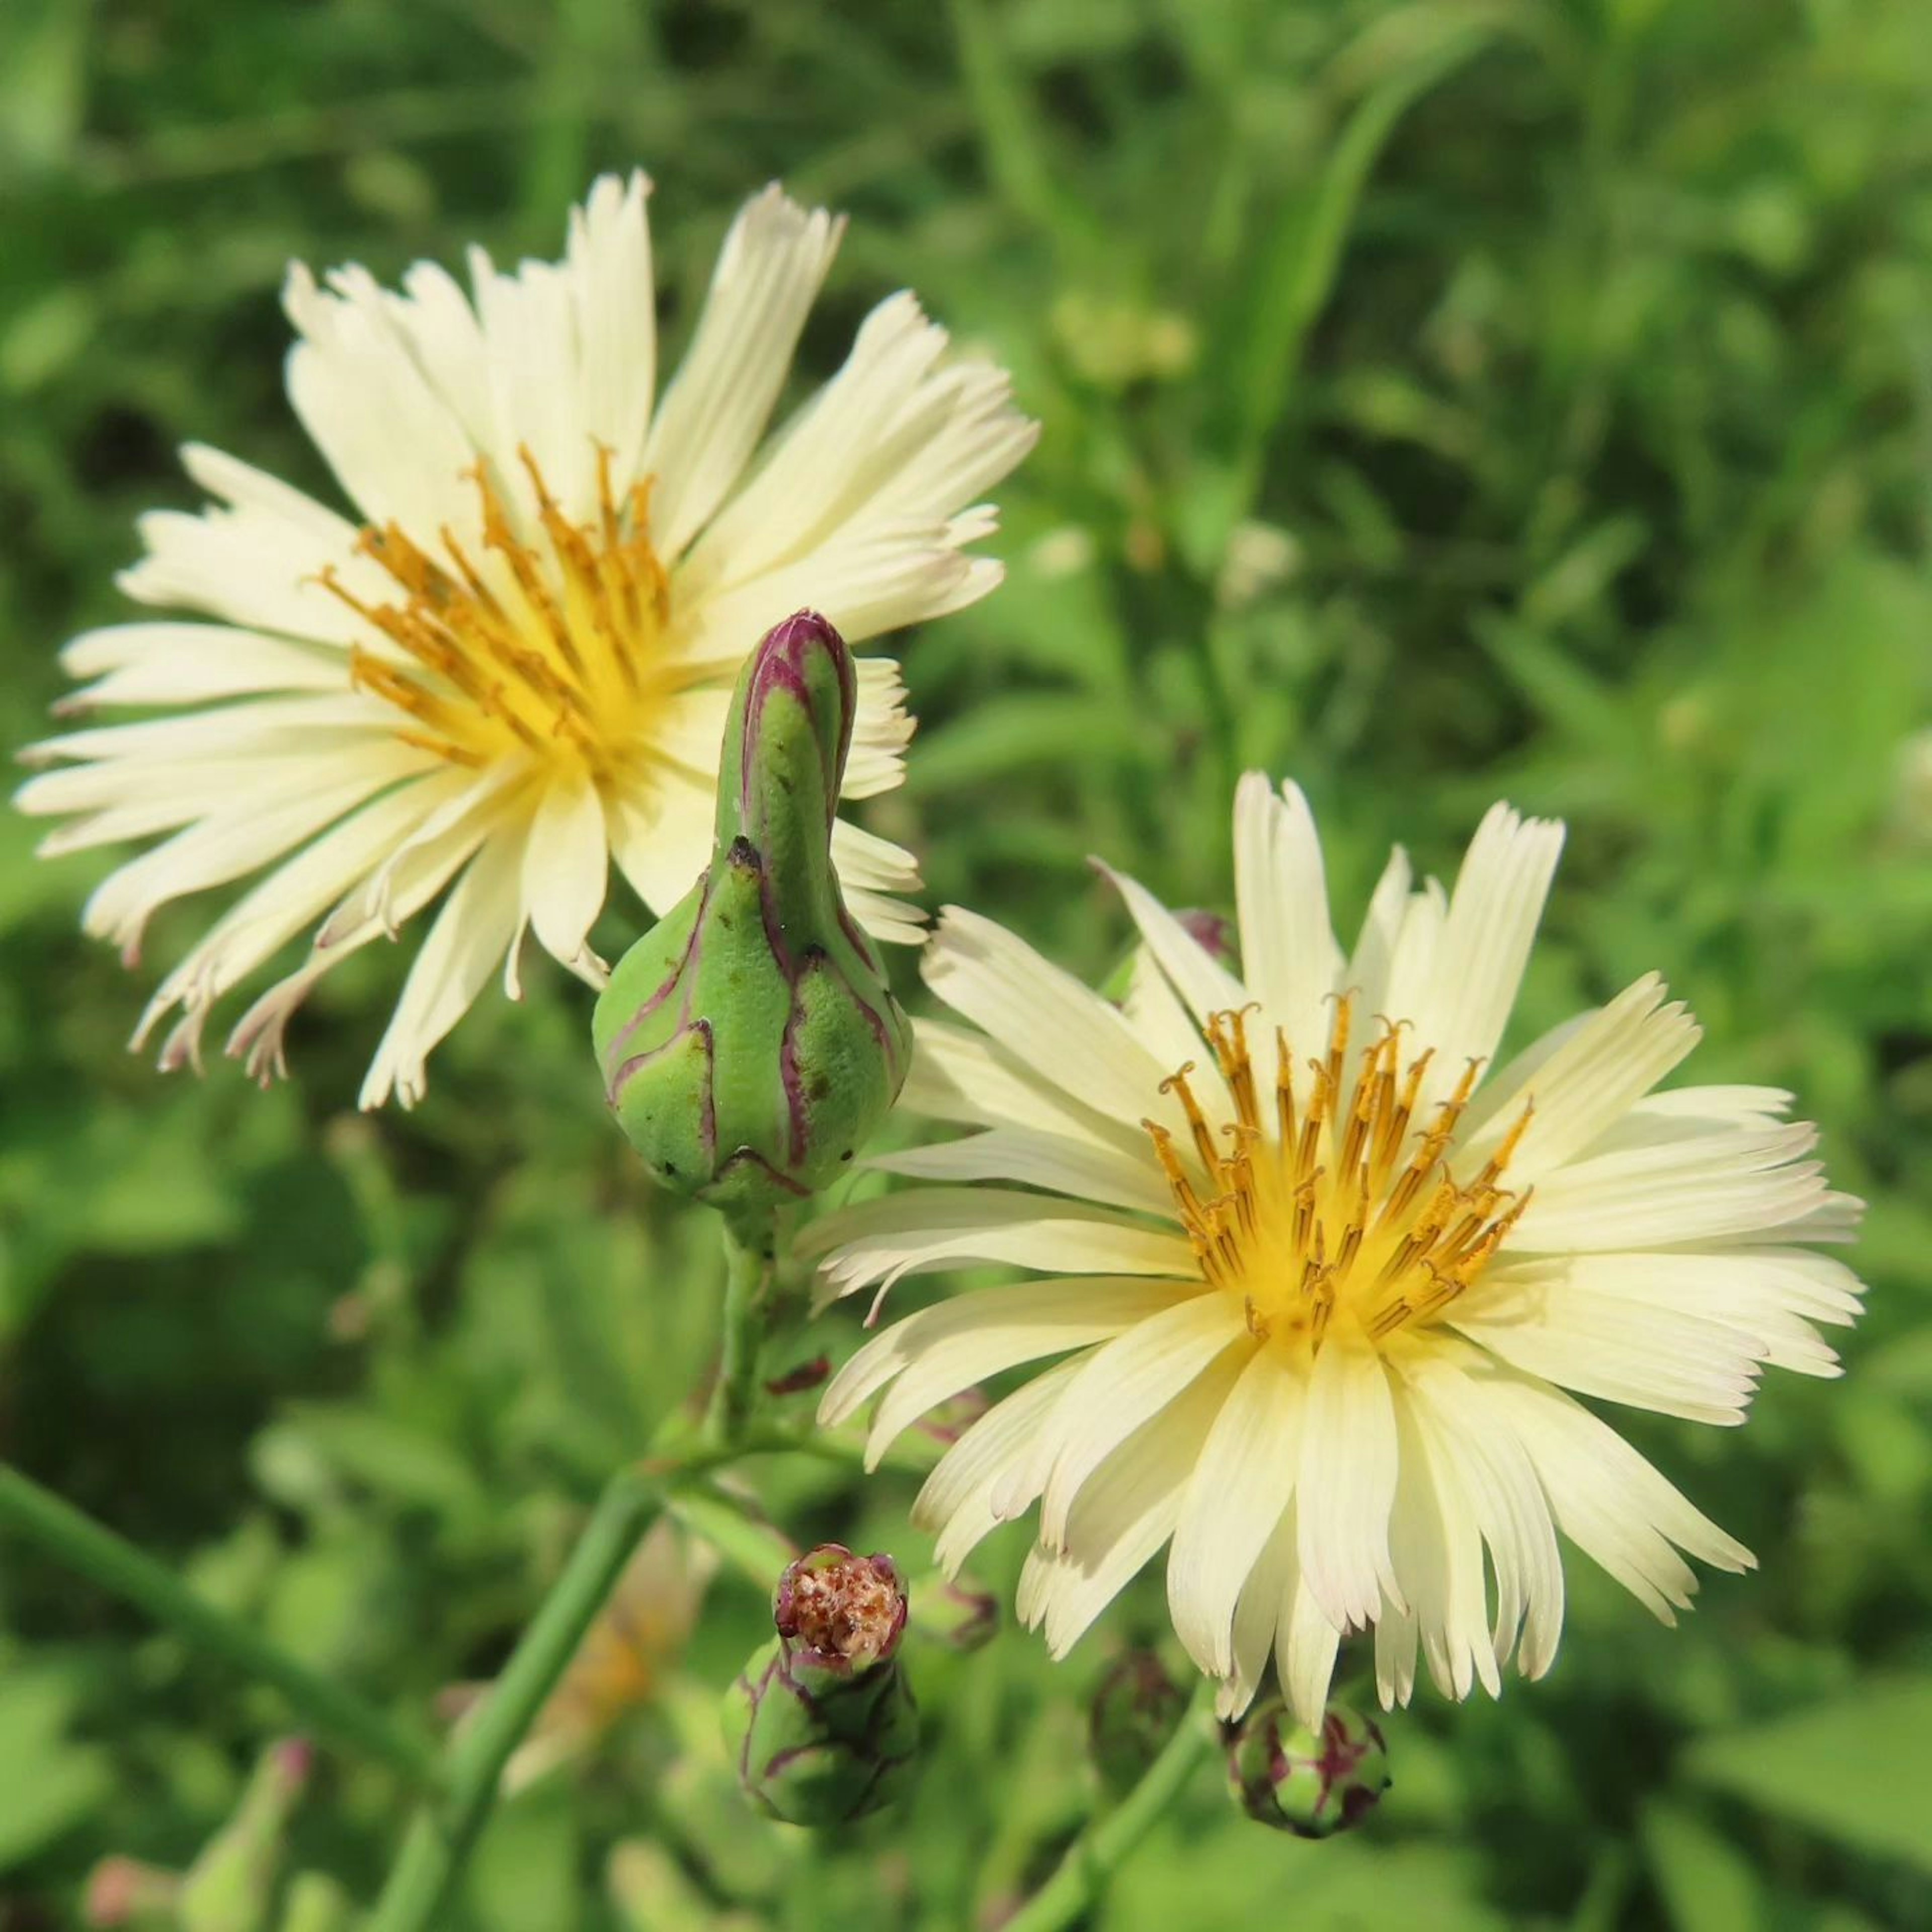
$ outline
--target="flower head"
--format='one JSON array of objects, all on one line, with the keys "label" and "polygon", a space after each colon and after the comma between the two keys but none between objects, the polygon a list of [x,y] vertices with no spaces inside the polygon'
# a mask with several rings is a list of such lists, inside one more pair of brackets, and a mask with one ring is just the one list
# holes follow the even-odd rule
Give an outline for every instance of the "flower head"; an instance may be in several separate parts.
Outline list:
[{"label": "flower head", "polygon": [[[363,1087],[364,1106],[421,1096],[426,1058],[500,967],[514,995],[525,934],[593,984],[604,973],[588,942],[614,862],[650,908],[664,911],[691,886],[708,853],[720,731],[736,669],[768,626],[808,602],[854,641],[971,604],[998,583],[999,566],[966,552],[994,523],[976,497],[1012,468],[1034,439],[997,368],[942,360],[946,338],[903,292],[872,310],[842,368],[761,455],[761,441],[843,224],[766,189],[733,223],[684,363],[659,394],[646,179],[604,178],[572,217],[566,259],[502,274],[472,250],[471,294],[426,262],[388,292],[361,268],[289,275],[290,400],[355,507],[352,520],[231,457],[190,446],[185,466],[216,505],[143,518],[147,555],[122,580],[134,598],[198,619],[118,625],[76,638],[63,662],[89,682],[65,708],[151,707],[165,716],[76,730],[35,746],[22,808],[64,819],[45,853],[171,834],[112,874],[89,901],[84,922],[135,962],[152,915],[170,902],[262,874],[163,981],[136,1030],[137,1045],[168,1018],[161,1064],[196,1061],[211,1009],[307,930],[310,952],[239,1019],[228,1044],[259,1078],[280,1069],[289,1017],[336,962],[442,902]],[[895,786],[910,728],[895,665],[862,663],[845,797]],[[842,821],[833,842],[854,914],[880,938],[916,938],[914,916],[890,895],[917,883],[908,854]]]},{"label": "flower head", "polygon": [[1478,830],[1450,895],[1393,855],[1351,955],[1333,938],[1319,843],[1302,795],[1250,775],[1234,810],[1240,980],[1132,880],[1118,879],[1144,946],[1131,988],[1117,1010],[987,920],[952,911],[926,953],[928,984],[970,1024],[920,1024],[903,1105],[981,1131],[879,1164],[939,1184],[842,1211],[812,1231],[840,1292],[966,1262],[1010,1264],[1045,1277],[944,1300],[868,1342],[827,1388],[822,1414],[836,1421],[879,1394],[872,1454],[931,1405],[998,1371],[1066,1355],[989,1411],[934,1471],[914,1511],[954,1564],[998,1522],[1039,1507],[1039,1540],[1020,1582],[1020,1613],[1063,1653],[1162,1546],[1176,1632],[1235,1714],[1252,1700],[1270,1654],[1296,1715],[1318,1729],[1341,1639],[1371,1627],[1383,1702],[1408,1700],[1420,1654],[1445,1693],[1498,1689],[1503,1664],[1540,1676],[1554,1656],[1564,1605],[1558,1530],[1668,1622],[1696,1587],[1680,1551],[1730,1570],[1752,1561],[1574,1394],[1718,1424],[1742,1421],[1762,1365],[1837,1372],[1813,1324],[1854,1318],[1860,1283],[1809,1244],[1850,1238],[1858,1204],[1829,1190],[1785,1093],[1739,1085],[1653,1090],[1695,1044],[1697,1028],[1652,975],[1491,1071],[1557,862],[1562,829],[1495,807]]}]

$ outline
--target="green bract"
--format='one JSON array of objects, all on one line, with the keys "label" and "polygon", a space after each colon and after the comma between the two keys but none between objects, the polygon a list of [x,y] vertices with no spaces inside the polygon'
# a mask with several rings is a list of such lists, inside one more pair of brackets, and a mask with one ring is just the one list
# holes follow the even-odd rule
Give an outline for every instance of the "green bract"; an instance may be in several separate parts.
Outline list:
[{"label": "green bract", "polygon": [[1324,1838],[1355,1826],[1372,1810],[1391,1782],[1387,1748],[1378,1726],[1346,1706],[1331,1702],[1324,1710],[1320,1736],[1300,1724],[1278,1698],[1263,1701],[1230,1732],[1228,1764],[1233,1796],[1248,1816],[1271,1826],[1307,1838]]},{"label": "green bract", "polygon": [[896,1653],[906,1624],[908,1596],[896,1564],[889,1556],[858,1556],[840,1544],[825,1544],[790,1564],[782,1576],[773,1605],[777,1636],[754,1654],[725,1696],[724,1730],[746,1797],[772,1817],[805,1826],[840,1824],[880,1808],[897,1796],[912,1764],[920,1738],[917,1714]]},{"label": "green bract", "polygon": [[903,1081],[910,1051],[910,1029],[886,985],[875,951],[847,910],[830,857],[831,831],[850,738],[856,699],[853,660],[839,634],[820,616],[802,611],[768,632],[741,674],[724,729],[712,862],[690,892],[622,958],[597,1005],[592,1031],[610,1103],[623,1130],[662,1184],[728,1209],[763,1208],[811,1193],[832,1178],[890,1109]]}]

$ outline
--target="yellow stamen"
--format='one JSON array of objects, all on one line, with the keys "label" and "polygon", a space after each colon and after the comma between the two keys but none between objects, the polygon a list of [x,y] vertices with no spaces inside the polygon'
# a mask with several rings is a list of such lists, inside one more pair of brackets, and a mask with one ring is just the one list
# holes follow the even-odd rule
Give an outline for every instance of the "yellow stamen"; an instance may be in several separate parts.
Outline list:
[{"label": "yellow stamen", "polygon": [[1477,1174],[1459,1180],[1450,1150],[1483,1067],[1474,1060],[1421,1126],[1414,1121],[1433,1049],[1424,1048],[1402,1064],[1401,1025],[1389,1022],[1348,1074],[1353,997],[1336,998],[1325,1052],[1305,1061],[1313,1077],[1304,1106],[1296,1087],[1291,1042],[1276,1028],[1274,1118],[1264,1124],[1244,1011],[1210,1014],[1202,1030],[1235,1112],[1216,1137],[1191,1083],[1191,1061],[1162,1083],[1184,1118],[1201,1172],[1190,1168],[1168,1127],[1144,1121],[1205,1280],[1239,1297],[1246,1328],[1258,1341],[1318,1349],[1340,1320],[1376,1343],[1437,1318],[1467,1291],[1522,1217],[1530,1198],[1499,1185],[1533,1118],[1526,1103]]},{"label": "yellow stamen", "polygon": [[404,712],[396,736],[449,763],[479,770],[515,754],[547,768],[574,767],[599,783],[633,776],[655,716],[693,679],[677,659],[669,574],[651,539],[649,479],[618,496],[608,447],[597,447],[598,504],[591,520],[579,524],[566,515],[527,447],[517,452],[536,500],[535,530],[515,516],[490,466],[480,461],[465,477],[478,493],[482,550],[472,555],[446,526],[440,533],[439,554],[430,554],[394,522],[361,531],[356,548],[388,577],[398,594],[387,602],[351,591],[332,566],[318,580],[376,634],[350,652],[352,682]]}]

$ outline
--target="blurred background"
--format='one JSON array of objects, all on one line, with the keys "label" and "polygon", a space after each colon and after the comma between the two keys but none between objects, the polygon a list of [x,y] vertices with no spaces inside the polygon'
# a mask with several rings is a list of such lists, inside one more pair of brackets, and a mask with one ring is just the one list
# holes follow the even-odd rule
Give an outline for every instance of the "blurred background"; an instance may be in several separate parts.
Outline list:
[{"label": "blurred background", "polygon": [[[1008,586],[988,603],[898,645],[922,723],[904,791],[866,821],[923,854],[934,904],[970,903],[1097,974],[1127,937],[1084,862],[1125,862],[1173,904],[1225,904],[1228,800],[1245,766],[1294,774],[1310,790],[1329,843],[1339,925],[1397,838],[1450,868],[1483,806],[1507,796],[1570,820],[1570,844],[1520,1022],[1524,1036],[1659,968],[1704,1021],[1702,1078],[1768,1082],[1821,1121],[1831,1169],[1872,1202],[1858,1262],[1873,1286],[1840,1384],[1772,1377],[1741,1433],[1644,1418],[1643,1450],[1760,1554],[1760,1574],[1708,1580],[1700,1610],[1675,1633],[1580,1563],[1562,1654],[1497,1706],[1423,1696],[1390,1726],[1396,1787],[1364,1832],[1326,1846],[1240,1820],[1204,1774],[1091,1916],[1107,1928],[1435,1927],[1831,1928],[1932,1925],[1932,39],[1923,0],[8,0],[0,10],[0,728],[16,747],[44,730],[70,635],[128,614],[112,578],[152,506],[193,506],[173,452],[190,438],[334,494],[280,394],[285,262],[358,261],[390,278],[475,239],[500,259],[558,253],[567,206],[602,168],[648,167],[668,335],[681,342],[730,212],[766,178],[850,211],[852,227],[801,360],[801,381],[828,373],[865,309],[904,284],[1017,384],[1046,422],[1037,454],[1001,492]],[[428,1720],[488,1676],[554,1575],[588,1498],[706,1373],[717,1288],[712,1231],[646,1196],[597,1089],[586,996],[535,970],[521,1007],[486,993],[413,1114],[358,1116],[355,1090],[404,963],[378,947],[327,981],[296,1026],[292,1084],[160,1078],[123,1044],[152,982],[209,915],[197,904],[160,921],[135,974],[76,930],[106,860],[38,862],[35,827],[0,815],[0,1454],[179,1567],[197,1586],[394,1711]],[[933,1736],[922,1784],[904,1810],[814,1840],[753,1820],[723,1782],[712,1718],[761,1608],[750,1586],[721,1579],[685,1646],[668,1610],[598,1720],[617,1721],[497,1814],[460,1914],[476,1930],[996,1926],[1060,1850],[1093,1802],[1084,1702],[1115,1654],[1165,1625],[1157,1578],[1129,1596],[1064,1666],[1011,1630],[970,1657],[923,1657],[918,1682]],[[54,1568],[33,1549],[0,1546],[0,1928],[84,1924],[89,1874],[110,1855],[180,1867],[234,1810],[252,1762],[288,1720],[266,1694]],[[400,1798],[381,1767],[325,1752],[290,1826],[287,1868],[367,1899],[392,1855]],[[860,1489],[836,1468],[752,1466],[778,1521],[926,1563],[903,1478]],[[1010,1602],[1023,1533],[988,1546],[984,1576]],[[614,956],[638,920],[616,906],[600,944]]]}]

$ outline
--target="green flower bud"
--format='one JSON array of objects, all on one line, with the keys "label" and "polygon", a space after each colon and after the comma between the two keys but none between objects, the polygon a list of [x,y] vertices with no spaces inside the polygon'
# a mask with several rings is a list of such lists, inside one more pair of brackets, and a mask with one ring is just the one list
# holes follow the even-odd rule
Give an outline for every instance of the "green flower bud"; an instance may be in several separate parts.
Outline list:
[{"label": "green flower bud", "polygon": [[918,1742],[918,1716],[896,1655],[908,1618],[908,1594],[896,1564],[889,1556],[858,1556],[840,1544],[822,1544],[786,1568],[773,1600],[776,1637],[754,1654],[726,1697],[725,1732],[746,1795],[769,1815],[788,1822],[816,1826],[844,1822],[880,1808],[897,1796],[911,1767]]},{"label": "green flower bud", "polygon": [[173,1932],[182,1880],[178,1873],[117,1854],[102,1859],[91,1871],[86,1884],[82,1910],[86,1924],[96,1928],[115,1928],[122,1932]]},{"label": "green flower bud", "polygon": [[323,1874],[309,1871],[297,1874],[290,1882],[276,1932],[350,1932],[357,1922],[356,1909],[350,1897],[335,1880]]},{"label": "green flower bud", "polygon": [[1391,1782],[1386,1744],[1378,1724],[1345,1706],[1331,1702],[1324,1711],[1320,1736],[1298,1724],[1278,1697],[1266,1700],[1228,1731],[1228,1758],[1232,1795],[1248,1816],[1305,1838],[1324,1838],[1356,1826],[1373,1808]]},{"label": "green flower bud", "polygon": [[310,1773],[313,1752],[306,1741],[288,1738],[272,1747],[260,1760],[231,1820],[204,1846],[184,1879],[178,1907],[182,1932],[255,1932],[266,1922],[280,1864],[288,1822]]},{"label": "green flower bud", "polygon": [[836,630],[818,615],[802,611],[769,632],[741,673],[724,730],[712,862],[689,894],[624,956],[597,1005],[592,1033],[610,1103],[623,1130],[661,1184],[728,1210],[767,1208],[824,1186],[877,1126],[897,1096],[910,1058],[910,1028],[887,987],[876,952],[847,910],[831,859],[830,840],[852,731],[856,687],[850,655]]},{"label": "green flower bud", "polygon": [[748,1913],[716,1909],[670,1852],[653,1840],[636,1839],[622,1842],[612,1849],[607,1869],[607,1887],[612,1904],[626,1932],[758,1932],[760,1921]]},{"label": "green flower bud", "polygon": [[1186,1706],[1186,1695],[1151,1651],[1136,1648],[1125,1652],[1112,1665],[1096,1688],[1089,1717],[1090,1754],[1104,1789],[1117,1797],[1132,1789],[1168,1742]]}]

